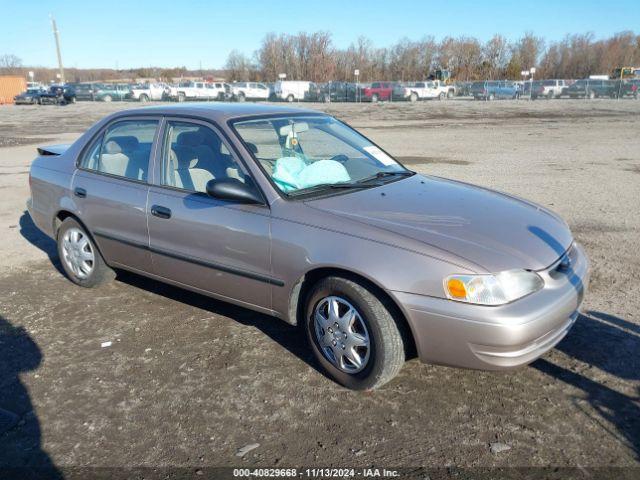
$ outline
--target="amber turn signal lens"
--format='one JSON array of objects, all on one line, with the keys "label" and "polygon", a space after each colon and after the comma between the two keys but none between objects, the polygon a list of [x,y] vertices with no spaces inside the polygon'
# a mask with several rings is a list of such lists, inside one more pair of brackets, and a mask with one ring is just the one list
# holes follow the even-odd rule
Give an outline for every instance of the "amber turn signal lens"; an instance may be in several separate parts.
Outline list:
[{"label": "amber turn signal lens", "polygon": [[464,284],[461,280],[457,279],[449,279],[447,283],[447,288],[450,295],[454,298],[465,298],[467,294]]}]

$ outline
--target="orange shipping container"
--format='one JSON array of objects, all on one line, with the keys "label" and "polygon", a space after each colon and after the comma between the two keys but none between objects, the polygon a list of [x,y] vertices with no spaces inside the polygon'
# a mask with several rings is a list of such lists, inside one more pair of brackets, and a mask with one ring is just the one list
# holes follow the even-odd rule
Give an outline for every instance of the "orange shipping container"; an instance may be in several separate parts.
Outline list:
[{"label": "orange shipping container", "polygon": [[0,104],[13,103],[15,96],[25,91],[27,86],[25,78],[20,76],[0,76]]}]

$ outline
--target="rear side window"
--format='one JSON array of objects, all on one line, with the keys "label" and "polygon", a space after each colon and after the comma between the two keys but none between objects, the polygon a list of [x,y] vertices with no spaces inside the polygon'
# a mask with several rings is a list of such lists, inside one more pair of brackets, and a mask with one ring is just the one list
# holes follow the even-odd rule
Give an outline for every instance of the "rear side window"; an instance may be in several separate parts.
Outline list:
[{"label": "rear side window", "polygon": [[147,180],[151,150],[158,125],[158,120],[128,120],[119,122],[113,124],[91,145],[81,163],[83,168],[115,176],[141,181]]}]

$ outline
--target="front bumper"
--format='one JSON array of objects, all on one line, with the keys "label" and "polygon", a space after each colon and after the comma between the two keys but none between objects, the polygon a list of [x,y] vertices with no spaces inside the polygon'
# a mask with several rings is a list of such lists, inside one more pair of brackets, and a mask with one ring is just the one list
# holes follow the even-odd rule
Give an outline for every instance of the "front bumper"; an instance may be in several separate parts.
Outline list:
[{"label": "front bumper", "polygon": [[543,289],[511,303],[496,307],[474,305],[437,298],[399,292],[391,292],[404,310],[414,336],[419,357],[424,362],[459,367],[489,370],[501,370],[515,368],[530,363],[544,354],[563,339],[579,315],[578,309],[588,287],[589,277],[589,263],[583,248],[575,243],[569,253],[571,266],[563,269],[558,262],[546,270],[538,272],[545,281]]}]

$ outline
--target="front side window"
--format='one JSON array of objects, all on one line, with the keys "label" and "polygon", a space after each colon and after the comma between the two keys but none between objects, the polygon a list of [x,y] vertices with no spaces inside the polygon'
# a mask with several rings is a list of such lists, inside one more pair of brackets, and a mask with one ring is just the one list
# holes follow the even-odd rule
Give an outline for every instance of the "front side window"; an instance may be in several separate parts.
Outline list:
[{"label": "front side window", "polygon": [[128,120],[114,123],[92,144],[82,162],[84,168],[111,175],[142,181],[147,181],[150,154],[158,124],[158,120]]},{"label": "front side window", "polygon": [[173,121],[168,121],[165,136],[163,156],[162,184],[168,186],[194,192],[206,193],[206,185],[210,180],[217,179],[234,178],[244,182],[247,177],[240,165],[233,157],[220,137],[215,131],[204,125],[189,122]]},{"label": "front side window", "polygon": [[379,148],[357,132],[334,118],[327,116],[294,116],[254,120],[236,121],[233,125],[236,131],[280,191],[288,195],[295,195],[322,188],[366,188],[397,177],[412,174]]}]

